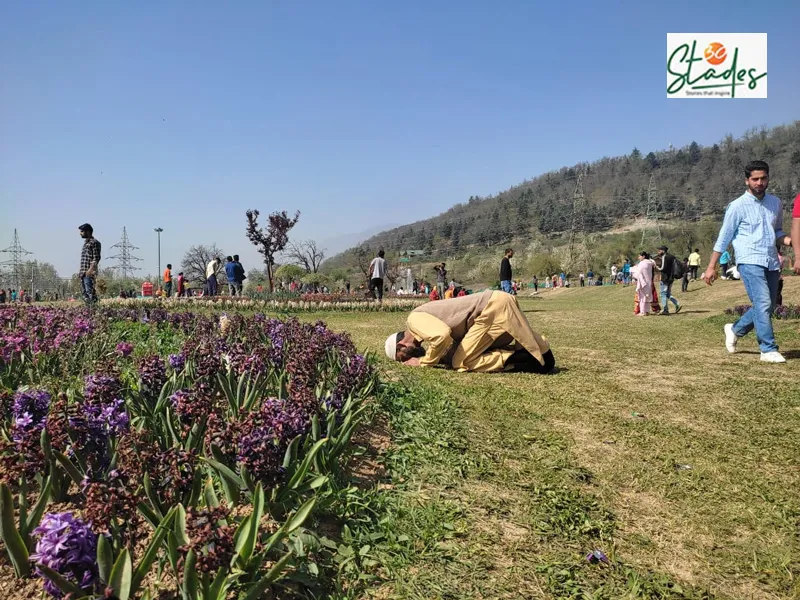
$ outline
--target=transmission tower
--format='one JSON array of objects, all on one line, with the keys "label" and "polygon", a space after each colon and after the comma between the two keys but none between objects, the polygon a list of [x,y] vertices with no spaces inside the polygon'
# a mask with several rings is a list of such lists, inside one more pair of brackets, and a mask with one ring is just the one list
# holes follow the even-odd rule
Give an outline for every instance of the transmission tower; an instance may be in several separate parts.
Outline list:
[{"label": "transmission tower", "polygon": [[139,267],[134,267],[133,263],[142,259],[136,257],[131,254],[131,250],[138,250],[139,248],[131,244],[124,226],[121,242],[110,247],[119,249],[119,253],[108,258],[119,261],[112,268],[116,270],[120,275],[122,279],[128,279],[132,277],[135,270],[139,270]]},{"label": "transmission tower", "polygon": [[583,268],[588,268],[589,256],[588,247],[586,241],[585,216],[587,205],[582,182],[583,174],[578,174],[576,186],[573,197],[572,215],[569,244],[569,268],[570,270],[579,265]]},{"label": "transmission tower", "polygon": [[661,244],[662,240],[658,214],[658,193],[655,181],[655,175],[651,174],[648,188],[646,214],[646,220],[642,232],[641,248],[647,250],[651,250],[657,245]]},{"label": "transmission tower", "polygon": [[4,267],[10,271],[10,278],[14,289],[20,289],[23,285],[23,257],[32,253],[23,248],[20,242],[17,229],[14,229],[14,236],[12,245],[0,251],[11,256],[10,260],[3,261],[0,266]]}]

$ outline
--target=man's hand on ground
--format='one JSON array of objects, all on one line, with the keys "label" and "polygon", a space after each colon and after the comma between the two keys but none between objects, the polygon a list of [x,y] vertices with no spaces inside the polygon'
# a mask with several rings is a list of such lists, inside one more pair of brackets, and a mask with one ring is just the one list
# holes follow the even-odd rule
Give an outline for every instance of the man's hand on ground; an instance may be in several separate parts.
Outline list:
[{"label": "man's hand on ground", "polygon": [[705,281],[707,285],[711,286],[713,282],[716,278],[716,275],[713,268],[709,267],[700,277]]},{"label": "man's hand on ground", "polygon": [[412,366],[416,367],[420,366],[420,359],[417,357],[413,357],[403,362],[402,364],[406,366]]}]

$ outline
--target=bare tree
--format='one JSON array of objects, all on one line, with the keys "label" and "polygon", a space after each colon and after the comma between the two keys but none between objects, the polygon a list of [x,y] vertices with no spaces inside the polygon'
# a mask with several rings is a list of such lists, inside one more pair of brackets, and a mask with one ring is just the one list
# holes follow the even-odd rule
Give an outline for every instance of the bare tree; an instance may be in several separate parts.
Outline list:
[{"label": "bare tree", "polygon": [[391,265],[387,266],[386,273],[386,279],[388,279],[391,287],[393,287],[395,283],[401,276],[400,269],[399,265],[396,263]]},{"label": "bare tree", "polygon": [[324,260],[325,256],[325,250],[319,247],[313,239],[297,243],[293,242],[288,245],[288,249],[286,253],[287,257],[305,269],[307,273],[317,273],[321,264]]},{"label": "bare tree", "polygon": [[294,218],[290,218],[286,211],[274,212],[269,215],[267,229],[258,226],[259,210],[247,210],[246,214],[248,222],[247,229],[247,238],[258,248],[258,252],[262,254],[266,268],[270,293],[274,292],[274,277],[273,270],[275,263],[274,259],[275,254],[283,250],[288,242],[288,233],[299,219],[300,211],[296,212]]},{"label": "bare tree", "polygon": [[[225,258],[225,253],[214,244],[209,246],[203,245],[191,246],[184,255],[181,265],[181,270],[187,280],[195,283],[204,282],[206,278],[206,266],[216,257]],[[216,274],[219,279],[225,263],[221,260],[217,268]]]},{"label": "bare tree", "polygon": [[353,252],[360,270],[363,274],[366,283],[369,284],[370,277],[369,272],[369,266],[373,257],[373,255],[369,247],[361,245],[355,248]]}]

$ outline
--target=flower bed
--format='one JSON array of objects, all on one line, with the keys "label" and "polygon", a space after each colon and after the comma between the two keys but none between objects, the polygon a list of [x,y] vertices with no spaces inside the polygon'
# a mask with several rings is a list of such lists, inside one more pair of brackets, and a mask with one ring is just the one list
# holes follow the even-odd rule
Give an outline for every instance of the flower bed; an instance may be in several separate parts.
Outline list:
[{"label": "flower bed", "polygon": [[315,561],[326,552],[326,539],[308,528],[315,511],[328,502],[355,427],[363,420],[364,401],[376,386],[375,372],[365,357],[357,353],[349,337],[329,331],[324,324],[239,315],[216,317],[187,312],[172,312],[133,301],[136,308],[105,306],[92,311],[73,308],[0,307],[0,530],[6,554],[22,587],[35,580],[51,597],[154,597],[166,588],[169,597],[213,599],[261,598],[276,582],[294,580],[312,588],[319,572]]},{"label": "flower bed", "polygon": [[[785,320],[800,319],[800,305],[781,305],[776,307],[773,314],[776,319],[781,320]],[[738,305],[733,308],[726,309],[725,314],[739,317],[751,309],[751,305]]]},{"label": "flower bed", "polygon": [[315,297],[315,299],[277,299],[261,300],[244,297],[228,297],[224,296],[210,297],[168,298],[148,298],[126,299],[118,298],[104,299],[100,302],[105,306],[139,308],[144,304],[163,308],[188,307],[206,307],[226,309],[250,309],[281,313],[339,311],[374,312],[392,312],[409,311],[430,300],[426,297],[398,297],[384,298],[383,303],[354,296],[339,296],[325,300],[323,295],[305,295]]}]

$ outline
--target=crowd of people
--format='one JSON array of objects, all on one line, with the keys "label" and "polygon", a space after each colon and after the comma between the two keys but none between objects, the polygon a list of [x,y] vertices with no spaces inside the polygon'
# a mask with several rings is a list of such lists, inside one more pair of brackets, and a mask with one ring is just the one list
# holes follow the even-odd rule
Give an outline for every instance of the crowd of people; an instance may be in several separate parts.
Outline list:
[{"label": "crowd of people", "polygon": [[[742,279],[753,307],[738,320],[724,328],[726,350],[735,353],[737,340],[755,329],[763,362],[785,363],[775,340],[771,318],[781,299],[783,256],[781,246],[794,246],[794,272],[800,274],[800,195],[795,199],[791,236],[784,234],[782,201],[766,192],[769,182],[769,165],[762,161],[753,161],[745,167],[745,192],[728,205],[710,260],[700,278],[710,286],[717,278],[717,263],[720,267],[720,279]],[[690,280],[697,280],[703,262],[698,248],[681,260],[670,253],[667,245],[661,245],[654,257],[642,249],[635,265],[627,258],[620,269],[615,263],[610,268],[609,284],[635,285],[634,314],[641,316],[652,314],[670,315],[670,303],[675,314],[682,312],[682,304],[672,293],[672,284],[680,279],[682,292],[686,291]],[[399,295],[427,293],[431,300],[444,300],[462,303],[415,311],[428,316],[415,318],[426,322],[435,329],[441,326],[430,319],[447,322],[454,318],[446,306],[460,307],[458,317],[490,319],[501,313],[516,323],[516,294],[523,286],[514,278],[511,262],[515,250],[507,247],[500,262],[498,297],[489,289],[477,299],[463,299],[471,293],[448,276],[445,262],[435,264],[436,285],[415,278],[411,290],[399,290]],[[460,346],[466,355],[456,360],[460,370],[473,370],[480,354],[491,349],[505,348],[495,358],[501,355],[503,364],[524,347],[525,353],[523,363],[528,364],[531,355],[543,370],[550,362],[541,358],[549,351],[549,345],[532,344],[529,332],[517,324],[511,329],[491,329],[499,337],[488,346]],[[441,362],[443,333],[421,335],[410,328],[386,341],[387,355],[410,364],[432,364]],[[96,302],[95,280],[101,256],[101,244],[93,235],[92,225],[86,223],[77,228],[84,241],[81,253],[79,276],[85,302]],[[388,267],[382,248],[370,263],[368,272],[369,294],[380,303],[383,298]],[[230,296],[241,295],[246,274],[237,254],[226,258],[224,270]],[[221,258],[216,257],[207,264],[204,293],[214,296],[218,291]],[[604,285],[604,276],[590,270],[578,274],[579,287]],[[437,360],[412,362],[421,351],[421,341],[435,341]],[[543,288],[570,287],[569,276],[564,272],[545,277]],[[22,290],[0,290],[0,302],[21,301],[31,297]],[[170,297],[173,291],[172,265],[168,263],[162,275],[163,295]],[[177,278],[175,292],[179,297],[187,294],[187,282],[181,271]],[[535,275],[530,283],[538,293],[539,280]],[[511,342],[501,335],[500,330],[511,336]],[[523,338],[527,341],[520,346],[513,343]],[[451,336],[449,349],[455,349]],[[513,297],[513,304],[502,296]],[[737,263],[729,251],[732,246]]]}]

